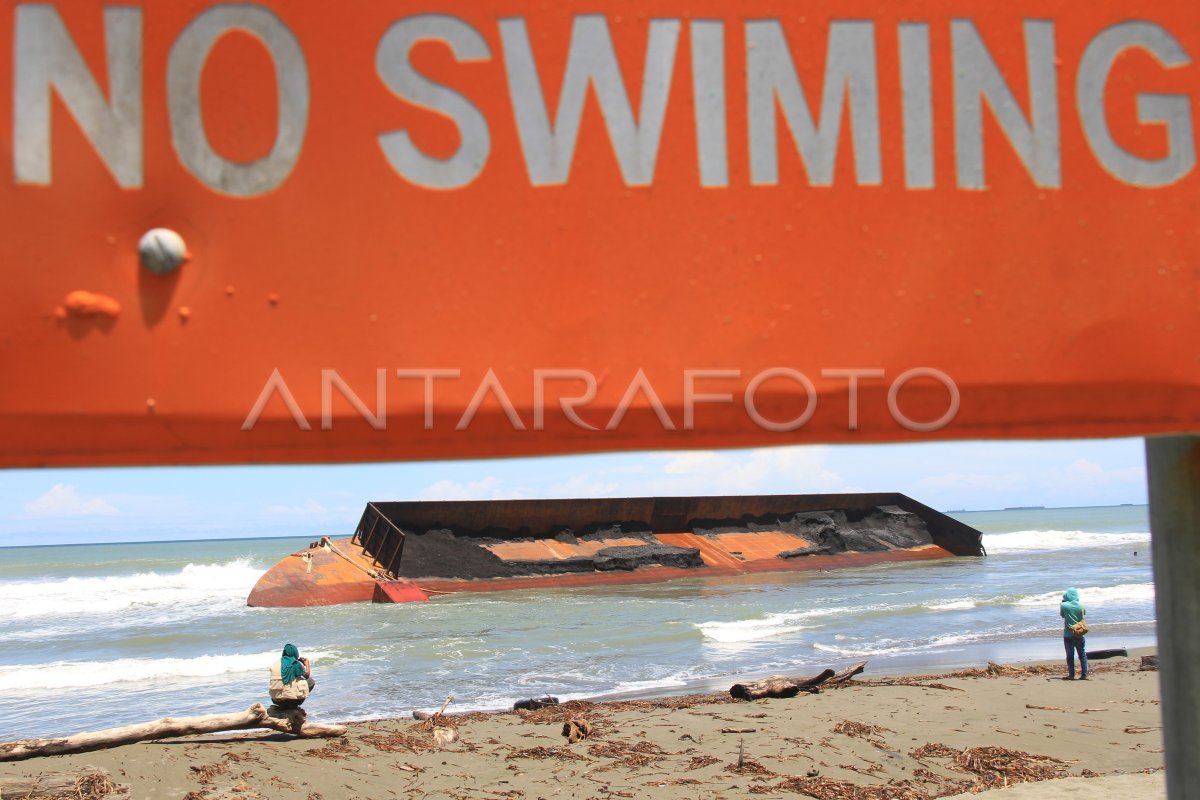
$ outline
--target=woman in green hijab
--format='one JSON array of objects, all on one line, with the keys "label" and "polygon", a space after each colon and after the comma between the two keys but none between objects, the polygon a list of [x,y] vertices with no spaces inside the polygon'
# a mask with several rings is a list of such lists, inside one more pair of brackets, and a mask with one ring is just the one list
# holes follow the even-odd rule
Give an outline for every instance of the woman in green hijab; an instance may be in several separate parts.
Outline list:
[{"label": "woman in green hijab", "polygon": [[296,646],[289,643],[284,646],[280,661],[272,663],[269,687],[269,694],[274,704],[282,708],[297,707],[302,704],[315,685],[311,672],[308,659],[301,657]]},{"label": "woman in green hijab", "polygon": [[1076,588],[1071,587],[1064,592],[1059,614],[1064,619],[1063,634],[1067,668],[1067,674],[1062,680],[1075,680],[1075,655],[1078,654],[1081,669],[1080,680],[1088,680],[1088,664],[1084,634],[1074,632],[1073,626],[1083,622],[1086,612]]},{"label": "woman in green hijab", "polygon": [[281,679],[285,685],[290,684],[296,679],[309,677],[309,667],[308,660],[300,657],[297,646],[289,643],[283,647],[281,662]]}]

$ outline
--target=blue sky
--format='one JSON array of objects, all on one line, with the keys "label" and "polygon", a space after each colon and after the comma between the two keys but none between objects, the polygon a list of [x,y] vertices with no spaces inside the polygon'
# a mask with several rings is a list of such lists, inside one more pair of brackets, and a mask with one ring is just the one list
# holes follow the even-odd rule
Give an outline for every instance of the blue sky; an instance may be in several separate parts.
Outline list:
[{"label": "blue sky", "polygon": [[510,498],[884,491],[900,491],[937,509],[989,509],[1020,505],[1073,506],[1147,502],[1142,439],[1058,441],[962,442],[880,445],[808,445],[720,451],[644,452],[488,460],[341,465],[0,470],[0,546],[288,535],[350,535],[366,500]]}]

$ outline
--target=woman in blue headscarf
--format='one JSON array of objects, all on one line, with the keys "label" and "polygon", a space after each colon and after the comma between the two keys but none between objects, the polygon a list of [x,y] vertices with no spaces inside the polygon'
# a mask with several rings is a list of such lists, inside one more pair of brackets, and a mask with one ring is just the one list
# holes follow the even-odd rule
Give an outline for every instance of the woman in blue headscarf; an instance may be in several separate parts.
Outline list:
[{"label": "woman in blue headscarf", "polygon": [[269,694],[275,705],[281,708],[297,707],[302,704],[315,685],[311,672],[308,659],[300,656],[296,646],[289,643],[284,646],[280,660],[272,663],[269,687]]},{"label": "woman in blue headscarf", "polygon": [[1081,671],[1080,679],[1088,680],[1088,664],[1084,636],[1076,634],[1071,627],[1083,621],[1085,614],[1084,606],[1079,600],[1078,590],[1072,587],[1067,589],[1063,595],[1063,601],[1060,607],[1060,615],[1064,621],[1063,636],[1068,674],[1062,679],[1067,680],[1075,680],[1075,655],[1078,654]]}]

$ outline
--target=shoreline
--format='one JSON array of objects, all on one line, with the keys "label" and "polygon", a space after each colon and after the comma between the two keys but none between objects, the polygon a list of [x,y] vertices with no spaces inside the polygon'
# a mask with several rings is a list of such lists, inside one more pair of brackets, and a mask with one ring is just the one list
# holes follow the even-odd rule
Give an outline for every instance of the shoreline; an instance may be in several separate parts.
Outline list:
[{"label": "shoreline", "polygon": [[[1108,797],[1160,797],[1162,758],[1157,673],[1137,671],[1142,650],[1130,650],[1129,657],[1094,662],[1089,682],[1061,682],[1062,662],[1045,660],[980,669],[897,675],[868,669],[847,685],[787,699],[733,701],[727,693],[565,703],[531,712],[498,711],[446,714],[460,740],[440,749],[421,723],[397,717],[350,723],[345,739],[297,739],[258,731],[156,741],[87,753],[0,764],[0,783],[89,767],[105,768],[115,782],[129,787],[129,797],[204,800],[298,797],[320,800],[348,797],[546,798],[563,793],[578,797],[724,798],[758,794],[789,796],[921,799],[951,792],[971,792],[1037,777],[1017,797],[1052,797],[1072,786]],[[561,732],[566,717],[586,718],[592,736],[569,745]]]}]

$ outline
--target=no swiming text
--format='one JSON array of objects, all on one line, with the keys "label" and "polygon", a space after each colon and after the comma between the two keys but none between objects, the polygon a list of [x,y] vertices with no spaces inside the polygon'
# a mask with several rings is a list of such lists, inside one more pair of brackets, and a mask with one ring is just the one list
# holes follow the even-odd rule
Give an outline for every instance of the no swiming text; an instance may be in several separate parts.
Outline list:
[{"label": "no swiming text", "polygon": [[[500,17],[491,31],[453,15],[425,14],[395,19],[378,39],[373,56],[381,103],[393,98],[451,119],[460,135],[457,149],[446,159],[423,152],[406,130],[372,131],[383,163],[412,186],[441,190],[469,187],[493,159],[492,132],[496,125],[514,124],[525,173],[532,187],[569,183],[589,87],[598,104],[622,180],[628,186],[652,186],[669,106],[690,101],[691,132],[666,146],[693,149],[697,185],[717,188],[731,185],[730,159],[746,158],[749,185],[770,186],[796,179],[817,187],[833,185],[842,123],[849,122],[854,184],[873,187],[885,182],[884,153],[896,153],[895,180],[912,190],[931,189],[949,179],[935,174],[935,140],[953,144],[954,187],[970,190],[986,189],[985,106],[1036,188],[1061,188],[1065,108],[1076,113],[1084,142],[1095,162],[1117,182],[1148,189],[1183,180],[1196,166],[1190,95],[1139,91],[1134,98],[1137,125],[1162,126],[1162,137],[1154,155],[1128,149],[1115,134],[1105,92],[1124,54],[1136,51],[1151,58],[1164,75],[1192,66],[1189,54],[1167,28],[1151,20],[1130,19],[1090,32],[1077,64],[1062,64],[1055,45],[1059,20],[1021,19],[1025,87],[1001,70],[982,27],[969,18],[939,23],[908,21],[885,26],[863,18],[827,22],[823,78],[803,84],[796,66],[814,55],[790,42],[793,23],[769,18],[738,20],[655,18],[633,29],[601,14],[574,15],[557,105],[542,90],[559,81],[535,55],[529,34],[539,18]],[[261,195],[281,187],[304,155],[311,89],[304,45],[281,15],[262,5],[216,5],[195,15],[173,38],[165,66],[167,106],[173,149],[181,165],[204,186],[235,198]],[[103,10],[107,93],[85,62],[65,20],[54,4],[18,4],[14,20],[12,160],[16,185],[47,185],[52,182],[51,95],[56,92],[120,188],[143,187],[143,9],[112,5]],[[241,163],[220,155],[206,137],[200,94],[201,74],[216,42],[235,29],[257,38],[274,62],[278,107],[274,144],[266,157]],[[446,47],[456,63],[502,61],[509,106],[473,104],[450,73],[434,79],[416,69],[411,55],[416,47]],[[627,89],[638,81],[618,60],[614,39],[646,36],[637,110]],[[789,135],[806,177],[780,176],[780,140]],[[936,81],[953,80],[950,112],[934,103]],[[937,75],[934,42],[945,42],[952,75]],[[730,124],[743,124],[745,152],[734,152]],[[691,82],[681,75],[680,41],[686,42]],[[745,60],[726,63],[734,36]],[[898,57],[877,59],[885,35]],[[881,96],[880,86],[898,86],[898,97]],[[882,147],[885,137],[896,137],[897,149]]]}]

